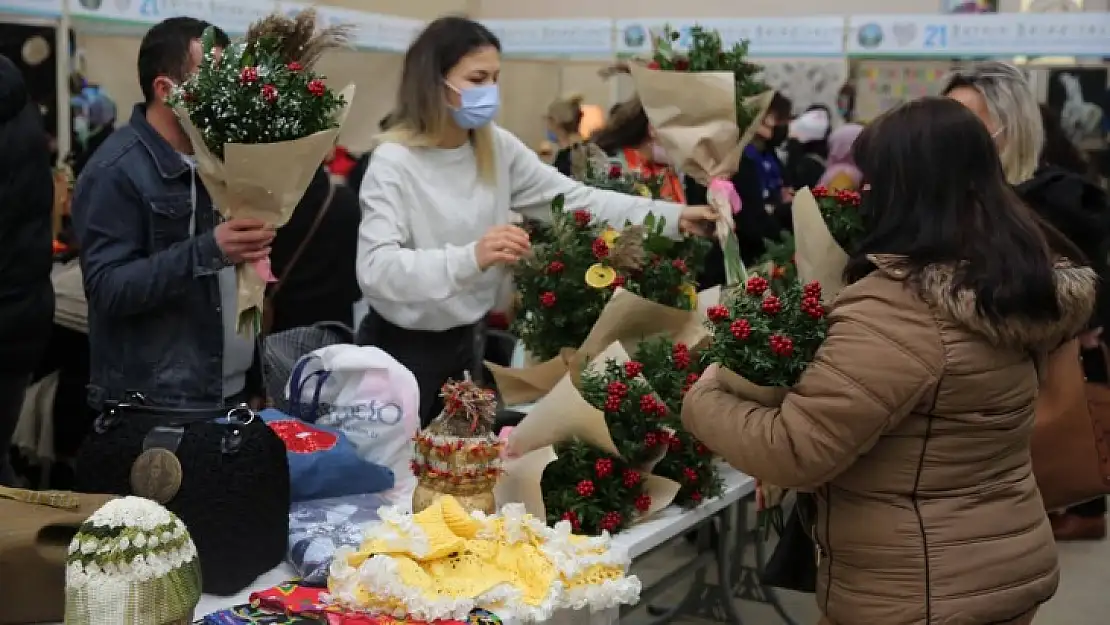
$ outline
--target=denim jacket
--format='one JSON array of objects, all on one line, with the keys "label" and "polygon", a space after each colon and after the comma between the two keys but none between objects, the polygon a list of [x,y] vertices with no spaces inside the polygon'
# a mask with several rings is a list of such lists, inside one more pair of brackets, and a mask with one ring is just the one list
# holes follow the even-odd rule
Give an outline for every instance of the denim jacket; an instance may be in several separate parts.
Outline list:
[{"label": "denim jacket", "polygon": [[105,399],[117,399],[131,391],[142,393],[152,404],[180,407],[219,406],[223,401],[223,334],[218,274],[227,264],[215,240],[214,229],[220,219],[207,192],[183,157],[146,121],[144,105],[136,105],[128,125],[117,130],[99,148],[79,178],[72,205],[73,223],[80,246],[84,284],[89,310],[90,372],[89,403],[98,410]]}]

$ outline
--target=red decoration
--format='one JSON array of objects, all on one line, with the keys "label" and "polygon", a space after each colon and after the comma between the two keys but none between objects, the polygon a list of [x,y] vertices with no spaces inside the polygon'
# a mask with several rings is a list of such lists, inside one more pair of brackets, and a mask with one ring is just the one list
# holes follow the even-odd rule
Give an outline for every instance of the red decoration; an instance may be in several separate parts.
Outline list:
[{"label": "red decoration", "polygon": [[766,279],[759,276],[753,276],[747,280],[746,287],[747,294],[755,295],[762,295],[770,287],[769,283]]},{"label": "red decoration", "polygon": [[714,305],[707,309],[706,313],[709,320],[716,323],[728,320],[731,316],[727,307],[722,305]]},{"label": "red decoration", "polygon": [[540,298],[540,304],[545,308],[551,308],[555,306],[557,302],[557,298],[554,292],[549,291],[542,294]]},{"label": "red decoration", "polygon": [[575,225],[580,228],[585,228],[590,225],[592,218],[590,212],[581,208],[572,212]]},{"label": "red decoration", "polygon": [[561,273],[565,269],[565,265],[562,261],[556,260],[552,260],[548,265],[546,271],[548,274],[552,275]]},{"label": "red decoration", "polygon": [[290,453],[307,454],[334,449],[338,441],[338,436],[333,433],[318,429],[302,421],[295,419],[270,421],[268,425],[283,442]]},{"label": "red decoration", "polygon": [[595,463],[595,473],[598,478],[604,478],[608,476],[612,473],[614,465],[612,459],[608,458],[600,458]]},{"label": "red decoration", "polygon": [[321,80],[317,79],[308,83],[307,88],[310,94],[317,97],[322,97],[327,91],[326,84]]},{"label": "red decoration", "polygon": [[287,69],[292,72],[298,72],[303,70],[304,68],[302,64],[298,62],[294,61],[287,64]]},{"label": "red decoration", "polygon": [[634,360],[630,360],[624,363],[624,371],[626,376],[630,378],[638,376],[643,372],[643,364]]},{"label": "red decoration", "polygon": [[256,67],[244,67],[240,73],[240,82],[247,85],[252,84],[258,81],[259,77],[258,71]]},{"label": "red decoration", "polygon": [[609,256],[609,245],[605,240],[599,237],[592,242],[591,249],[592,253],[595,258],[599,260],[603,259]]},{"label": "red decoration", "polygon": [[594,494],[595,486],[591,480],[582,480],[577,484],[576,489],[579,495],[583,497],[589,497]]},{"label": "red decoration", "polygon": [[277,88],[272,85],[268,84],[263,86],[261,93],[264,100],[268,103],[273,103],[278,100],[279,96]]}]

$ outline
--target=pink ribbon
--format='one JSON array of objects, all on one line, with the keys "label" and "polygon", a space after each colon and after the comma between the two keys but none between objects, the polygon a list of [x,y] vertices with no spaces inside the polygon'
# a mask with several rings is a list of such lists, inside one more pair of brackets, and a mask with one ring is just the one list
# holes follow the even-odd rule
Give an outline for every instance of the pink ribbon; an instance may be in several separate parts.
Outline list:
[{"label": "pink ribbon", "polygon": [[724,196],[728,201],[732,209],[732,213],[735,215],[741,211],[742,203],[733,183],[729,180],[725,178],[714,178],[709,182],[708,190]]},{"label": "pink ribbon", "polygon": [[266,283],[275,283],[277,280],[272,271],[270,259],[268,256],[265,258],[254,262],[252,265],[257,275]]},{"label": "pink ribbon", "polygon": [[518,457],[517,455],[510,453],[509,449],[508,440],[513,428],[512,426],[504,426],[500,431],[498,437],[502,444],[501,457],[502,460],[509,460]]}]

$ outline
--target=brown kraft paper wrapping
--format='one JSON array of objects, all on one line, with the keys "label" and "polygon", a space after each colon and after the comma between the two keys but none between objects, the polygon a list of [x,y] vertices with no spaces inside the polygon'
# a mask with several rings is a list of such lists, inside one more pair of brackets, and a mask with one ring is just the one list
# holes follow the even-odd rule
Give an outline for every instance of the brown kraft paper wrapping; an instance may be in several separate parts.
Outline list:
[{"label": "brown kraft paper wrapping", "polygon": [[[187,112],[182,109],[175,111],[194,149],[198,172],[217,209],[225,219],[242,218],[256,218],[276,228],[285,225],[326,155],[336,142],[353,100],[355,88],[352,83],[341,91],[346,106],[338,113],[336,128],[291,141],[253,144],[226,144],[223,161],[207,149],[199,131],[191,122]],[[266,284],[251,264],[240,264],[236,269],[238,288],[237,309],[239,334],[251,334],[262,308]]]},{"label": "brown kraft paper wrapping", "polygon": [[804,283],[818,281],[822,287],[822,299],[825,304],[830,304],[844,286],[843,273],[849,257],[832,236],[822,216],[815,197],[808,187],[797,192],[792,203],[792,213],[795,241],[796,264],[800,281]]},{"label": "brown kraft paper wrapping", "polygon": [[[591,359],[614,342],[621,342],[630,352],[641,341],[654,336],[665,335],[676,341],[685,343],[693,348],[705,342],[710,336],[703,324],[702,315],[697,312],[678,309],[645,299],[629,291],[618,288],[607,303],[584,342],[578,349],[564,349],[560,356],[536,365],[519,368],[502,367],[489,362],[485,363],[491,372],[506,405],[511,406],[537,401],[552,391],[569,371],[573,382],[577,383],[577,373],[587,359]],[[699,294],[699,309],[701,305],[701,294]]]},{"label": "brown kraft paper wrapping", "polygon": [[[790,388],[760,386],[752,383],[743,377],[728,369],[720,367],[717,373],[717,378],[727,391],[739,397],[767,407],[780,407]],[[760,509],[772,508],[781,504],[786,492],[783,488],[757,480],[757,487],[759,494]]]},{"label": "brown kraft paper wrapping", "polygon": [[638,523],[646,520],[655,514],[665,509],[670,505],[681,488],[680,484],[670,479],[655,475],[641,472],[643,479],[642,484],[644,493],[650,497],[651,504],[647,511],[637,515],[633,522]]},{"label": "brown kraft paper wrapping", "polygon": [[503,470],[494,488],[496,504],[498,509],[509,503],[522,503],[528,513],[546,522],[546,511],[542,493],[541,482],[543,473],[546,467],[558,458],[552,446],[546,446],[518,457],[510,458],[504,462]]}]

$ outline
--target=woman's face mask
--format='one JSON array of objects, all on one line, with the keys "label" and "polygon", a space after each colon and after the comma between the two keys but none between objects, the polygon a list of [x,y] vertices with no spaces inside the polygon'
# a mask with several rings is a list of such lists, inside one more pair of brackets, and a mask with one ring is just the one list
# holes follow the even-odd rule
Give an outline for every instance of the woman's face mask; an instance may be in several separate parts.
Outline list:
[{"label": "woman's face mask", "polygon": [[451,113],[454,120],[461,128],[469,130],[483,127],[491,123],[498,113],[500,104],[499,87],[497,83],[470,86],[460,89],[447,82],[448,87],[460,95],[460,106],[451,108]]}]

